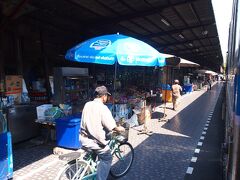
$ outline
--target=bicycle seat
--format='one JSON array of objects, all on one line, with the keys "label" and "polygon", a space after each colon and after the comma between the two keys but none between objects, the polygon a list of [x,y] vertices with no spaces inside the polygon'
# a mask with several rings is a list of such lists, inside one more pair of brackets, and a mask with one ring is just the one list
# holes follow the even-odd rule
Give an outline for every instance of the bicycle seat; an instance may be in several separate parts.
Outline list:
[{"label": "bicycle seat", "polygon": [[67,161],[71,161],[76,159],[80,157],[81,155],[81,153],[79,152],[71,152],[71,153],[60,155],[59,158],[61,160]]}]

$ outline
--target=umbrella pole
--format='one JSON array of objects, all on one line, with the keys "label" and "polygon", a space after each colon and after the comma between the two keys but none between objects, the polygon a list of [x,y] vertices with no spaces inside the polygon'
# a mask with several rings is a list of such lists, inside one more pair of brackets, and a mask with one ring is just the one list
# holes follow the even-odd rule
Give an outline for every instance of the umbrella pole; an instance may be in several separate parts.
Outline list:
[{"label": "umbrella pole", "polygon": [[114,76],[114,97],[115,99],[116,86],[116,82],[117,68],[117,60],[115,63]]},{"label": "umbrella pole", "polygon": [[[163,116],[164,120],[166,116],[166,107],[167,99],[166,101],[167,97],[167,89],[165,91],[165,101],[164,105],[165,103],[164,110],[164,118]],[[167,88],[168,79],[168,67],[165,68],[167,68],[166,71],[166,86]]]},{"label": "umbrella pole", "polygon": [[164,97],[164,112],[163,117],[161,121],[168,121],[165,119],[167,115],[166,114],[166,103],[167,93],[167,89],[168,75],[168,66],[166,66],[166,78],[165,83],[166,87]]},{"label": "umbrella pole", "polygon": [[113,96],[113,115],[116,116],[115,100],[116,88],[116,83],[117,69],[117,61],[115,62],[114,75],[113,87],[114,85],[113,89],[114,87]]}]

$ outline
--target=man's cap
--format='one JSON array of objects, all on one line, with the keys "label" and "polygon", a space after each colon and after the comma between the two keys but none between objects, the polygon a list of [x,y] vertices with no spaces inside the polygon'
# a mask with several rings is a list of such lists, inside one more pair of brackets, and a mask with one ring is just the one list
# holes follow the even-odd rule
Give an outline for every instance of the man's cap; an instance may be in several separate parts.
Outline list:
[{"label": "man's cap", "polygon": [[180,82],[177,80],[178,79],[174,80],[174,83],[178,84]]},{"label": "man's cap", "polygon": [[99,95],[111,95],[111,92],[110,94],[105,86],[100,86],[95,89],[95,93],[97,93]]}]

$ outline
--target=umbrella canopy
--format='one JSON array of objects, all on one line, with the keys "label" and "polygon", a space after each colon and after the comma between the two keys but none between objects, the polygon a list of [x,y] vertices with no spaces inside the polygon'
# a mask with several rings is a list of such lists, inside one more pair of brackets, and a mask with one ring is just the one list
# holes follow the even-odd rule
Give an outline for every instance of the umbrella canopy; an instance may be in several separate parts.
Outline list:
[{"label": "umbrella canopy", "polygon": [[[179,66],[182,67],[200,67],[200,65],[191,61],[184,59],[180,57],[179,56],[180,60]],[[170,58],[175,56],[174,55],[168,54],[164,54],[162,55],[166,58]]]},{"label": "umbrella canopy", "polygon": [[92,38],[81,43],[67,51],[65,57],[67,60],[80,62],[91,63],[103,64],[108,65],[113,65],[117,61],[120,65],[135,66],[165,66],[165,57],[155,49],[151,46],[144,42],[134,38],[127,36],[119,34],[112,34],[110,35],[106,35]]},{"label": "umbrella canopy", "polygon": [[210,70],[200,69],[201,70],[196,70],[195,73],[204,74],[209,74],[214,76],[219,74],[215,72]]},{"label": "umbrella canopy", "polygon": [[189,61],[185,59],[180,58],[180,67],[200,67],[200,65],[196,63]]}]

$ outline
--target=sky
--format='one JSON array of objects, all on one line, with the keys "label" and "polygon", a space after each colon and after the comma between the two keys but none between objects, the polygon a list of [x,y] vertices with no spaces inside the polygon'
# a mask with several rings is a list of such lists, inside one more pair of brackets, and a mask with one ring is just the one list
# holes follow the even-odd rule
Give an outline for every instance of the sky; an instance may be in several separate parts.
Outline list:
[{"label": "sky", "polygon": [[229,26],[231,20],[232,10],[232,1],[234,0],[212,0],[212,3],[214,11],[217,28],[221,46],[223,58],[224,58],[224,63],[226,60],[226,54],[228,46],[228,42]]}]

